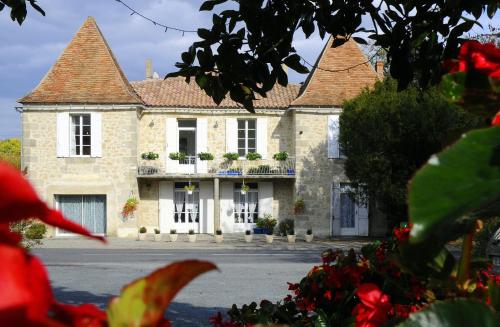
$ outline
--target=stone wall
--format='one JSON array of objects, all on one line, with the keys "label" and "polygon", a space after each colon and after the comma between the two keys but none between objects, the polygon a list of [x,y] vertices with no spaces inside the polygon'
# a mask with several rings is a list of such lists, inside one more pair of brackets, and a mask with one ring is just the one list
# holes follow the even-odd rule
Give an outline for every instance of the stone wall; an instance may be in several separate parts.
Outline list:
[{"label": "stone wall", "polygon": [[[123,222],[121,215],[122,206],[130,195],[138,196],[136,173],[137,169],[137,115],[135,110],[99,110],[102,114],[102,157],[98,158],[85,157],[81,158],[57,158],[56,153],[56,111],[46,110],[25,110],[22,115],[23,129],[23,168],[27,168],[29,178],[41,196],[51,205],[55,205],[55,194],[104,194],[107,198],[107,234],[115,235],[118,227],[132,224],[132,222]],[[50,230],[48,235],[54,235],[54,230]]]},{"label": "stone wall", "polygon": [[302,233],[308,228],[312,228],[315,235],[327,236],[330,235],[331,223],[331,188],[333,182],[347,181],[343,168],[344,159],[328,159],[328,117],[329,111],[325,111],[325,113],[309,111],[294,111],[294,123],[296,163],[297,167],[296,172],[295,195],[304,199],[305,205],[305,209],[304,213],[296,217],[296,224],[297,232]]}]

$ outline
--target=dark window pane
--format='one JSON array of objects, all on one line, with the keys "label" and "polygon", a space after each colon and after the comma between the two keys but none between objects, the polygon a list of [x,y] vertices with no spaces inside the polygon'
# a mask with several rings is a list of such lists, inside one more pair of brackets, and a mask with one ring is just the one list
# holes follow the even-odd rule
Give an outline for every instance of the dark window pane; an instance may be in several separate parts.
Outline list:
[{"label": "dark window pane", "polygon": [[238,123],[238,129],[245,129],[245,120],[240,120],[239,118]]},{"label": "dark window pane", "polygon": [[245,139],[238,139],[238,148],[245,148]]},{"label": "dark window pane", "polygon": [[75,126],[75,135],[80,135],[80,126]]},{"label": "dark window pane", "polygon": [[186,127],[195,128],[196,126],[196,120],[179,120],[178,123],[178,127]]},{"label": "dark window pane", "polygon": [[80,155],[81,153],[81,148],[82,147],[78,146],[76,148],[76,155]]},{"label": "dark window pane", "polygon": [[245,138],[245,131],[243,130],[238,130],[238,138]]},{"label": "dark window pane", "polygon": [[73,125],[79,125],[80,117],[81,116],[76,116],[75,115],[71,116],[71,117]]},{"label": "dark window pane", "polygon": [[90,146],[83,146],[83,155],[89,155],[91,154],[91,150]]},{"label": "dark window pane", "polygon": [[91,132],[90,126],[84,126],[83,129],[83,135],[90,135],[90,130]]},{"label": "dark window pane", "polygon": [[251,148],[255,149],[256,145],[256,143],[255,139],[249,139],[248,142],[248,146],[249,150]]},{"label": "dark window pane", "polygon": [[90,125],[90,115],[82,115],[83,119],[83,125]]},{"label": "dark window pane", "polygon": [[255,139],[256,135],[256,131],[254,130],[249,130],[248,133],[248,137],[254,139]]},{"label": "dark window pane", "polygon": [[246,154],[246,153],[245,149],[238,149],[238,154],[241,156],[245,156]]},{"label": "dark window pane", "polygon": [[248,129],[255,129],[256,127],[256,120],[248,120]]},{"label": "dark window pane", "polygon": [[91,144],[91,137],[89,136],[83,136],[82,139],[83,139],[82,143],[83,143],[82,145],[86,146],[90,146]]},{"label": "dark window pane", "polygon": [[75,136],[74,138],[75,142],[75,145],[78,145],[76,146],[80,145],[80,137],[79,136]]}]

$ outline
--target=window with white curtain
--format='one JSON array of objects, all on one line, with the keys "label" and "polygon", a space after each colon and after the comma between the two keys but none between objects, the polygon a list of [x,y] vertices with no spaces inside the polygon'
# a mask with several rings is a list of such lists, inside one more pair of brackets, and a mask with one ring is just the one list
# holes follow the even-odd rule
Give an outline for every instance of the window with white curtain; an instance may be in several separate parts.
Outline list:
[{"label": "window with white curtain", "polygon": [[186,182],[179,182],[175,183],[174,202],[174,223],[199,223],[199,187],[198,183],[190,183],[196,187],[191,195],[183,188],[190,184]]},{"label": "window with white curtain", "polygon": [[238,154],[242,157],[246,156],[247,153],[252,152],[256,152],[256,119],[238,119]]},{"label": "window with white curtain", "polygon": [[234,223],[240,223],[251,224],[256,223],[259,215],[258,198],[258,188],[257,183],[246,183],[245,185],[249,186],[250,190],[245,193],[247,194],[241,194],[241,189],[242,183],[236,183],[234,190]]},{"label": "window with white curtain", "polygon": [[71,119],[70,144],[70,152],[71,156],[91,156],[91,114],[70,114]]},{"label": "window with white curtain", "polygon": [[78,224],[84,227],[95,234],[105,234],[106,230],[106,195],[57,195],[56,198],[58,208],[64,215],[66,217]]}]

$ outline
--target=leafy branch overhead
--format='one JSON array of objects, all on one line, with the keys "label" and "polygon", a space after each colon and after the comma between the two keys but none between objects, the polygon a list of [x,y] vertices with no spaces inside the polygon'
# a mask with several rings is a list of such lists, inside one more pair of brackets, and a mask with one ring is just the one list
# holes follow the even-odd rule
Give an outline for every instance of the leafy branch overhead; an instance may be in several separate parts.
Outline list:
[{"label": "leafy branch overhead", "polygon": [[17,21],[20,25],[23,23],[27,15],[27,9],[26,2],[29,2],[32,7],[41,14],[45,16],[44,10],[38,5],[36,0],[27,0],[29,1],[21,0],[0,0],[0,12],[6,7],[10,8],[10,16],[13,21]]},{"label": "leafy branch overhead", "polygon": [[198,28],[198,35],[202,40],[194,43],[181,57],[182,61],[176,64],[179,70],[166,76],[185,76],[188,82],[192,76],[198,85],[218,104],[229,94],[230,98],[244,105],[249,111],[253,111],[253,101],[257,95],[263,97],[277,83],[284,86],[289,82],[283,64],[300,73],[306,73],[310,70],[301,63],[301,58],[292,44],[297,34],[302,33],[307,38],[317,31],[322,38],[328,35],[336,35],[333,47],[340,46],[352,37],[358,43],[367,43],[366,38],[387,52],[391,75],[398,81],[400,90],[416,80],[423,87],[438,83],[442,74],[441,63],[444,58],[455,57],[463,35],[475,25],[481,25],[476,21],[485,11],[489,17],[493,17],[499,5],[497,0],[483,0],[458,2],[450,0],[415,0],[402,2],[394,0],[375,1],[367,0],[340,1],[276,0],[263,1],[212,0],[203,2],[200,11],[213,11],[216,6],[223,4],[224,10],[213,14],[211,29]]}]

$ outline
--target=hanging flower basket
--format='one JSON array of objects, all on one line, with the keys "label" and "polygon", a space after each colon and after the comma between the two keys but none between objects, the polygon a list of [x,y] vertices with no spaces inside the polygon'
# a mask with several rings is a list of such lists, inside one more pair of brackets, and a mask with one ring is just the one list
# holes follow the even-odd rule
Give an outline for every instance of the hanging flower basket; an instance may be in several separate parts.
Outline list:
[{"label": "hanging flower basket", "polygon": [[123,218],[128,218],[132,217],[134,213],[137,209],[138,204],[138,200],[134,197],[128,198],[122,209],[122,214]]},{"label": "hanging flower basket", "polygon": [[195,190],[195,185],[186,185],[184,188],[189,195],[192,195],[194,190]]},{"label": "hanging flower basket", "polygon": [[241,190],[241,194],[244,195],[250,190],[250,187],[247,185],[242,185]]}]

